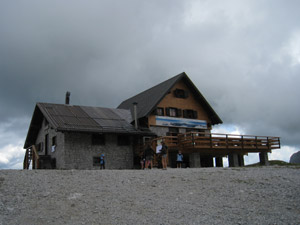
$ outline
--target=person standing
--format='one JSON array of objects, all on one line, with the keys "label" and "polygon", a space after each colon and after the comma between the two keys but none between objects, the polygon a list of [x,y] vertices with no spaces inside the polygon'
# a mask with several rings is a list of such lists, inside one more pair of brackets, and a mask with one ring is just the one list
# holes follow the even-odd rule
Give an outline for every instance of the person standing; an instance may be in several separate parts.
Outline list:
[{"label": "person standing", "polygon": [[144,169],[145,167],[145,155],[144,151],[141,151],[140,154],[140,161],[141,169]]},{"label": "person standing", "polygon": [[152,162],[153,160],[154,152],[150,145],[148,144],[145,151],[145,160],[146,158],[145,168],[148,168],[150,164],[150,168],[151,170],[153,166],[153,162]]},{"label": "person standing", "polygon": [[177,155],[177,168],[181,168],[183,160],[183,155],[180,150]]},{"label": "person standing", "polygon": [[162,142],[161,154],[162,160],[162,166],[165,171],[167,168],[167,155],[168,147],[164,144],[166,143]]},{"label": "person standing", "polygon": [[105,155],[103,154],[101,154],[100,159],[100,170],[103,169],[105,169]]}]

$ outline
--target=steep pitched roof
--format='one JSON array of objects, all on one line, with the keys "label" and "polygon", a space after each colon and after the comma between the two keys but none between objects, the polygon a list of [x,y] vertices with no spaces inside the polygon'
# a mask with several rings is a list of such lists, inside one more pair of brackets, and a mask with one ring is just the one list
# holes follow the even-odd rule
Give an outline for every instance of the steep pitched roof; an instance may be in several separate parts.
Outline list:
[{"label": "steep pitched roof", "polygon": [[130,124],[132,118],[130,110],[122,109],[116,109],[97,107],[79,106],[59,104],[41,103],[37,103],[33,115],[25,143],[24,148],[31,146],[35,141],[42,123],[44,117],[46,118],[52,128],[58,131],[94,132],[98,133],[141,134],[150,134],[150,132],[137,130]]},{"label": "steep pitched roof", "polygon": [[181,80],[183,80],[198,100],[202,106],[207,112],[213,124],[217,124],[222,123],[222,121],[207,101],[197,88],[189,78],[184,71],[183,72],[149,89],[122,102],[118,107],[120,109],[128,109],[132,110],[132,106],[134,102],[138,103],[137,114],[138,118],[147,117],[155,108],[175,84]]}]

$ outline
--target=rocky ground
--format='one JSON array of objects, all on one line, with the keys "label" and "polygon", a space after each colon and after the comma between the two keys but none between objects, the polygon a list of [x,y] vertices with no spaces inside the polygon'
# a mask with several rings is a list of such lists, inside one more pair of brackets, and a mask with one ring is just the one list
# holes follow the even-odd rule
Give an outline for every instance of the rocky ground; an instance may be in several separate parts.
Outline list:
[{"label": "rocky ground", "polygon": [[172,224],[300,224],[300,169],[296,167],[271,167],[241,168],[201,168],[197,169],[139,170],[52,170],[0,170],[0,224],[6,225],[13,224],[42,224]]}]

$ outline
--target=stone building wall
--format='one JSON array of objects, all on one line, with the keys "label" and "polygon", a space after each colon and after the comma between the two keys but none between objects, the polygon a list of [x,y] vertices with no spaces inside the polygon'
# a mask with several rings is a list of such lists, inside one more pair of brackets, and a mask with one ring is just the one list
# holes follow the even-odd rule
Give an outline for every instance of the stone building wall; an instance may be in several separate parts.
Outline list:
[{"label": "stone building wall", "polygon": [[150,130],[158,136],[160,137],[161,136],[166,136],[166,133],[169,132],[169,128],[167,127],[166,127],[150,126]]},{"label": "stone building wall", "polygon": [[105,134],[105,145],[92,145],[92,134],[88,133],[75,133],[67,132],[64,134],[65,148],[65,162],[64,169],[98,169],[100,168],[99,164],[94,165],[94,157],[99,158],[101,154],[105,154],[105,159],[106,163],[105,165],[106,169],[133,169],[133,149],[132,144],[125,146],[118,146],[118,134]]},{"label": "stone building wall", "polygon": [[[130,137],[130,145],[120,146],[118,144],[118,134],[105,134],[105,145],[92,145],[92,133],[66,132],[58,132],[51,128],[50,125],[43,121],[35,143],[39,155],[42,156],[46,155],[46,135],[48,135],[47,155],[56,160],[56,169],[99,169],[101,166],[94,164],[93,157],[100,157],[101,154],[105,154],[106,162],[106,169],[133,169],[133,137]],[[55,147],[53,144],[53,136],[56,140]]]},{"label": "stone building wall", "polygon": [[[46,154],[46,148],[47,148],[47,155],[49,155],[56,160],[56,168],[63,168],[64,164],[64,134],[61,132],[56,132],[44,119],[41,127],[36,140],[35,144],[38,151],[38,154],[42,156]],[[48,135],[48,143],[46,147],[46,145],[46,135]],[[56,145],[54,145],[53,140],[54,137],[56,137]]]}]

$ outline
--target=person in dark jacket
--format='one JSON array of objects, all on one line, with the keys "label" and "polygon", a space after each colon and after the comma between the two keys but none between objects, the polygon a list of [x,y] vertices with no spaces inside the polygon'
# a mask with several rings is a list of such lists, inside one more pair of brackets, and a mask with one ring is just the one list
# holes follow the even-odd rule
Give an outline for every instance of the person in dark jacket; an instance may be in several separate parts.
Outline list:
[{"label": "person in dark jacket", "polygon": [[149,166],[150,163],[150,168],[151,170],[153,166],[153,162],[154,152],[150,145],[148,144],[145,151],[145,160],[146,158],[145,168],[148,168]]},{"label": "person in dark jacket", "polygon": [[161,150],[160,154],[161,152],[162,161],[162,165],[164,170],[168,169],[167,168],[167,155],[168,147],[164,144],[166,143],[162,142],[162,146]]},{"label": "person in dark jacket", "polygon": [[100,159],[100,169],[105,169],[105,155],[103,154],[101,154]]}]

